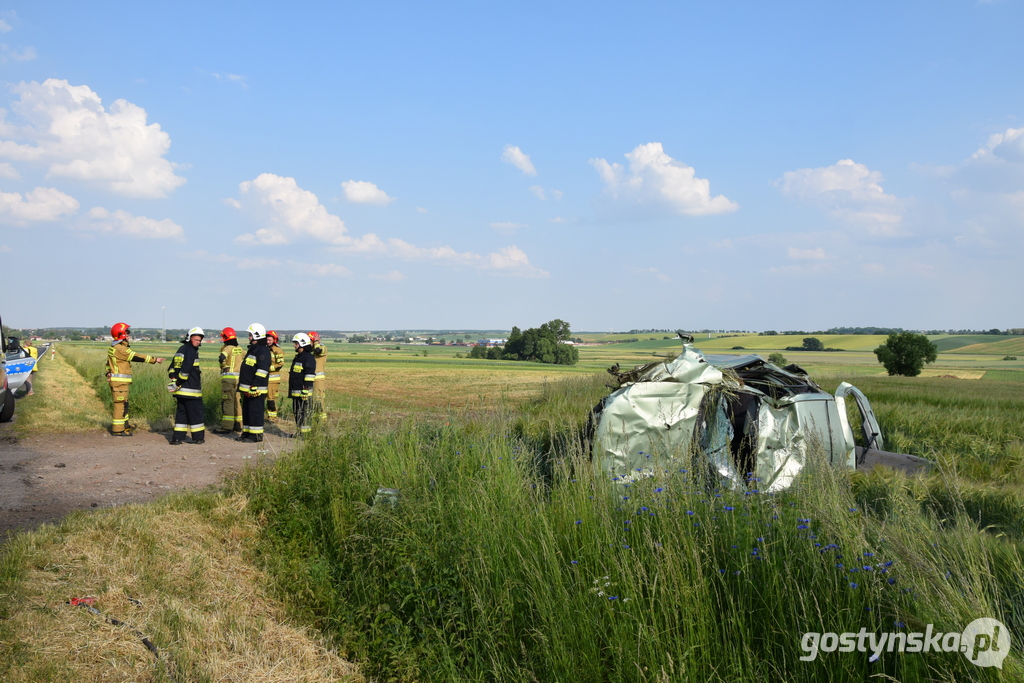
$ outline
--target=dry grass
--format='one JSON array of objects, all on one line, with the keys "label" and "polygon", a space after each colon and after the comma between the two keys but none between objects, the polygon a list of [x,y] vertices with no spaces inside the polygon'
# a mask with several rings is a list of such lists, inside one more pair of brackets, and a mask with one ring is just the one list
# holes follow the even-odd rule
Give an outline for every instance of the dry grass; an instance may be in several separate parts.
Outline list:
[{"label": "dry grass", "polygon": [[329,366],[327,388],[332,406],[344,408],[344,403],[349,397],[377,401],[399,408],[434,409],[492,409],[504,401],[517,403],[537,394],[544,384],[561,378],[565,372],[555,368],[545,373],[534,365],[528,368],[481,367],[477,368],[457,365],[445,366],[413,366],[409,364],[374,365],[365,367]]},{"label": "dry grass", "polygon": [[[268,595],[266,577],[246,558],[245,549],[258,527],[244,514],[245,498],[211,495],[183,494],[149,506],[131,506],[71,517],[61,525],[17,538],[11,552],[29,570],[17,596],[3,596],[9,616],[0,631],[0,679],[7,681],[363,681],[357,669],[320,645],[307,631],[290,622],[283,606]],[[68,605],[70,598],[92,596],[97,610],[128,625],[117,626],[84,608]],[[145,648],[134,628],[146,635],[160,651],[160,660]]]},{"label": "dry grass", "polygon": [[[939,367],[923,368],[919,376],[924,377],[951,377],[959,379],[965,379],[976,380],[980,379],[986,374],[986,370],[973,370],[945,367]],[[887,372],[876,373],[882,375],[887,375]]]},{"label": "dry grass", "polygon": [[32,376],[35,394],[19,400],[16,415],[16,431],[21,435],[44,433],[78,433],[93,432],[108,427],[111,417],[90,385],[62,357],[59,351],[53,360],[48,352],[39,363],[39,371]]}]

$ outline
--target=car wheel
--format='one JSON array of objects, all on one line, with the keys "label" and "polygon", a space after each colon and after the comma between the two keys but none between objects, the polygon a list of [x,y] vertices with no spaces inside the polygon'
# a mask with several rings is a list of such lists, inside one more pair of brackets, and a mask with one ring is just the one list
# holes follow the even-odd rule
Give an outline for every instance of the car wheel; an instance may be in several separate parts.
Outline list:
[{"label": "car wheel", "polygon": [[3,407],[0,410],[0,422],[8,422],[12,420],[15,412],[15,399],[13,394],[10,389],[6,389],[4,395]]}]

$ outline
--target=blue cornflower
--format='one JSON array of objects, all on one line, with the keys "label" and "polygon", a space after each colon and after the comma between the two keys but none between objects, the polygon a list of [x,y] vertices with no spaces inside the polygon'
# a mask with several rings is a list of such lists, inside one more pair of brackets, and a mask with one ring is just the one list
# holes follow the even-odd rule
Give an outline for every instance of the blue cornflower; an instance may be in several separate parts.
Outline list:
[{"label": "blue cornflower", "polygon": [[861,568],[865,571],[872,571],[873,569],[873,567],[869,565],[866,565]]},{"label": "blue cornflower", "polygon": [[722,574],[724,574],[726,570],[724,569],[719,569],[719,572]]},{"label": "blue cornflower", "polygon": [[803,524],[797,526],[797,529],[804,530],[808,529],[808,526]]},{"label": "blue cornflower", "polygon": [[686,514],[691,516],[694,515],[694,512],[689,510],[685,512],[687,513]]},{"label": "blue cornflower", "polygon": [[905,628],[906,626],[905,622],[899,621],[894,621],[893,623],[896,628]]},{"label": "blue cornflower", "polygon": [[574,523],[577,525],[578,525],[582,524],[582,520],[578,520]]},{"label": "blue cornflower", "polygon": [[849,584],[852,589],[854,589],[858,588],[859,585],[856,583],[852,582]]},{"label": "blue cornflower", "polygon": [[889,561],[882,564],[886,567],[891,567],[893,563],[893,561]]},{"label": "blue cornflower", "polygon": [[893,585],[896,583],[896,579],[892,578],[890,578],[886,581],[888,581],[889,585]]},{"label": "blue cornflower", "polygon": [[613,601],[618,599],[618,596],[610,596],[608,597],[609,601]]},{"label": "blue cornflower", "polygon": [[663,491],[663,487],[659,487],[655,489],[654,488],[654,492],[659,493]]},{"label": "blue cornflower", "polygon": [[869,552],[865,552],[862,554],[866,557],[873,557],[874,555],[874,553]]},{"label": "blue cornflower", "polygon": [[733,511],[735,507],[731,506],[723,506],[723,509],[726,511]]},{"label": "blue cornflower", "polygon": [[571,564],[575,565],[579,563],[578,562],[577,560],[571,560]]},{"label": "blue cornflower", "polygon": [[812,521],[809,519],[799,519],[798,517],[797,521],[803,523],[808,523]]},{"label": "blue cornflower", "polygon": [[764,538],[762,537],[758,537],[756,540],[759,542],[763,542],[764,540]]}]

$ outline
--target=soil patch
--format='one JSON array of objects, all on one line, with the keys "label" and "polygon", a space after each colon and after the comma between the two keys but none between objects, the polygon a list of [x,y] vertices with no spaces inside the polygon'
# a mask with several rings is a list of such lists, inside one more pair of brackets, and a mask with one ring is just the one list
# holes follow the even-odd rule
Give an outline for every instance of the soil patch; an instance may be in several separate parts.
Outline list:
[{"label": "soil patch", "polygon": [[247,466],[270,461],[294,446],[294,441],[277,434],[268,434],[263,444],[237,443],[233,436],[208,433],[205,444],[170,446],[170,433],[138,432],[132,437],[113,437],[104,432],[83,434],[45,434],[17,439],[7,424],[0,427],[0,543],[13,531],[30,529],[42,523],[56,521],[72,511],[149,501],[172,490],[205,487],[220,483],[224,477]]}]

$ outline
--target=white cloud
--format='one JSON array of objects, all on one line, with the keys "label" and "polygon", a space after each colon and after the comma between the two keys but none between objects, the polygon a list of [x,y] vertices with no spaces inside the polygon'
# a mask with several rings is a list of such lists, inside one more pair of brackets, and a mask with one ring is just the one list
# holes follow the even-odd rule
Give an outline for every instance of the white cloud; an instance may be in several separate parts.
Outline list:
[{"label": "white cloud", "polygon": [[539,185],[533,185],[528,188],[537,198],[543,201],[547,200],[549,195],[553,200],[560,200],[563,196],[563,192],[555,189],[546,189]]},{"label": "white cloud", "polygon": [[344,266],[333,263],[319,264],[290,261],[287,262],[292,273],[297,271],[307,273],[319,277],[326,277],[330,276],[347,277],[351,275],[350,270]]},{"label": "white cloud", "polygon": [[0,164],[0,178],[11,180],[21,180],[21,175],[10,163],[4,162]]},{"label": "white cloud", "polygon": [[351,275],[349,269],[341,265],[333,263],[314,263],[302,262],[289,259],[282,261],[274,258],[252,257],[240,257],[223,254],[211,254],[202,249],[185,255],[192,258],[214,263],[227,264],[233,264],[238,270],[271,270],[277,268],[287,268],[289,273],[302,273],[303,275],[319,277],[336,276],[347,277]]},{"label": "white cloud", "polygon": [[6,33],[12,30],[12,27],[7,21],[0,19],[0,33]]},{"label": "white cloud", "polygon": [[405,276],[400,272],[396,270],[392,270],[386,273],[372,274],[367,277],[374,280],[386,282],[399,282],[405,279]]},{"label": "white cloud", "polygon": [[1013,129],[1009,128],[1004,132],[991,135],[986,144],[972,155],[972,159],[984,159],[995,157],[1012,162],[1024,162],[1024,128]]},{"label": "white cloud", "polygon": [[565,219],[560,216],[549,219],[549,222],[558,224],[559,223],[564,223]]},{"label": "white cloud", "polygon": [[86,181],[120,195],[136,197],[163,197],[187,181],[175,174],[175,167],[164,157],[170,149],[170,137],[157,123],[147,124],[147,114],[144,109],[123,99],[115,100],[108,110],[104,109],[100,97],[87,86],[72,86],[65,80],[49,79],[42,83],[22,82],[11,89],[21,97],[11,107],[24,121],[24,125],[16,125],[0,117],[0,157],[18,161],[48,164],[47,176]]},{"label": "white cloud", "polygon": [[677,214],[690,215],[709,215],[727,213],[737,210],[739,205],[722,195],[712,197],[710,191],[710,181],[695,177],[695,169],[676,160],[666,154],[661,143],[654,142],[638,146],[624,156],[630,161],[628,171],[619,163],[610,163],[602,158],[589,160],[605,184],[605,194],[613,199],[652,206],[659,206]]},{"label": "white cloud", "polygon": [[235,238],[236,243],[247,245],[282,245],[303,239],[311,239],[331,245],[333,251],[387,257],[410,261],[430,261],[447,264],[469,266],[477,269],[527,277],[547,277],[547,273],[529,264],[526,254],[514,247],[508,247],[495,253],[483,255],[467,252],[458,252],[450,246],[421,247],[397,238],[383,239],[372,233],[356,237],[350,236],[343,220],[328,212],[315,194],[299,187],[295,179],[264,173],[252,181],[241,182],[239,186],[240,198],[227,200],[228,204],[247,213],[259,224],[266,226]]},{"label": "white cloud", "polygon": [[0,246],[0,253],[10,253],[13,251],[8,245],[4,244],[3,244],[1,245]]},{"label": "white cloud", "polygon": [[143,216],[136,216],[124,210],[117,210],[112,212],[102,207],[93,207],[88,213],[88,218],[77,225],[71,226],[75,229],[114,234],[143,239],[169,239],[184,240],[184,231],[182,227],[170,219],[157,220]]},{"label": "white cloud", "polygon": [[882,174],[850,159],[844,159],[829,167],[807,168],[787,172],[775,183],[785,197],[823,208],[836,218],[863,226],[869,234],[889,237],[907,234],[902,225],[904,209],[896,196],[885,193],[881,185]]},{"label": "white cloud", "polygon": [[0,222],[23,226],[33,222],[52,221],[70,216],[77,212],[80,206],[76,199],[54,188],[37,187],[31,191],[24,194],[0,192]]},{"label": "white cloud", "polygon": [[11,62],[31,61],[37,57],[35,49],[31,46],[23,47],[20,51],[16,48],[11,47],[6,44],[0,43],[0,64]]},{"label": "white cloud", "polygon": [[511,222],[496,222],[489,225],[498,232],[504,234],[514,234],[519,229],[528,227],[528,225]]},{"label": "white cloud", "polygon": [[366,181],[361,181],[349,180],[341,183],[346,199],[351,202],[384,206],[396,200],[396,198],[388,196],[386,192],[377,187],[374,183]]},{"label": "white cloud", "polygon": [[829,258],[824,249],[820,247],[813,249],[803,249],[792,247],[787,248],[787,254],[790,259],[797,260],[825,260]]},{"label": "white cloud", "polygon": [[248,85],[245,76],[229,73],[219,74],[221,73],[212,73],[212,75],[217,81],[224,82],[235,83],[239,85],[244,89],[248,89]]},{"label": "white cloud", "polygon": [[514,146],[510,144],[506,144],[503,150],[502,160],[514,166],[520,170],[526,175],[531,176],[536,176],[537,172],[529,156],[523,152],[518,146]]},{"label": "white cloud", "polygon": [[427,209],[423,207],[417,207],[416,209],[418,213],[424,214],[429,213]]}]

